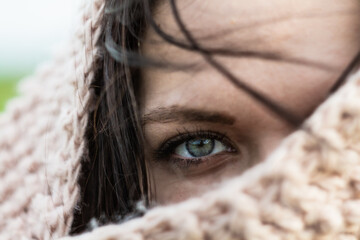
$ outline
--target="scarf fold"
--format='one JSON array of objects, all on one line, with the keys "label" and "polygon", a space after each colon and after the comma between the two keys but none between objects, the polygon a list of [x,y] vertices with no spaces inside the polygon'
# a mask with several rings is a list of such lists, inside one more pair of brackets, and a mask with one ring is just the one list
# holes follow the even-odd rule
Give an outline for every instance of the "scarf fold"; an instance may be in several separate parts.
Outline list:
[{"label": "scarf fold", "polygon": [[94,76],[92,66],[99,50],[94,46],[102,31],[101,20],[104,8],[104,0],[90,0],[84,5],[79,29],[66,49],[56,56],[53,61],[39,69],[33,76],[24,80],[20,87],[20,96],[9,103],[6,110],[0,117],[0,239],[50,239],[77,240],[130,240],[151,239],[155,240],[186,239],[192,240],[199,239],[252,239],[302,239],[347,239],[360,239],[360,72],[354,74],[342,88],[321,105],[299,130],[291,135],[263,162],[248,170],[242,175],[226,182],[218,188],[199,197],[166,207],[158,207],[149,211],[142,217],[123,224],[98,227],[91,232],[72,237],[68,236],[73,218],[73,212],[79,199],[79,187],[77,183],[81,166],[81,158],[86,152],[85,130],[88,120],[88,112],[95,96],[88,88]]}]

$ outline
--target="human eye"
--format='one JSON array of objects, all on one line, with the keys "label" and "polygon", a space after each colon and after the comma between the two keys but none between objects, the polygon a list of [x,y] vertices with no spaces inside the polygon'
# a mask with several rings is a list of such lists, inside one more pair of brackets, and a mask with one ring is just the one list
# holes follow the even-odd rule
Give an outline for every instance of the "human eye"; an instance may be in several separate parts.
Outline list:
[{"label": "human eye", "polygon": [[192,159],[197,158],[209,156],[222,152],[227,150],[227,147],[223,142],[210,137],[199,137],[185,141],[176,147],[174,151],[175,154],[181,157],[186,158]]},{"label": "human eye", "polygon": [[236,148],[224,134],[208,131],[198,131],[194,132],[179,133],[177,136],[171,138],[163,143],[156,154],[156,158],[162,161],[164,161],[181,170],[187,170],[204,166],[204,170],[220,165],[227,159],[225,155],[232,155],[237,152]]}]

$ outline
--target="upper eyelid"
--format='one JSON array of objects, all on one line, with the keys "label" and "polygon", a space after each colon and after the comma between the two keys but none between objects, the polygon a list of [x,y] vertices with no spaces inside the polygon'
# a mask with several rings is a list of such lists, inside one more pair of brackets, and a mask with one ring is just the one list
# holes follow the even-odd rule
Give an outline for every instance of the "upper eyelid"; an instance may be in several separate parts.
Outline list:
[{"label": "upper eyelid", "polygon": [[226,136],[222,134],[216,133],[218,132],[204,131],[196,131],[194,132],[190,132],[182,133],[166,140],[161,144],[159,149],[164,148],[167,143],[172,144],[179,144],[185,141],[198,137],[206,138],[206,137],[210,138],[214,138],[214,136],[216,140],[218,140],[222,141]]}]

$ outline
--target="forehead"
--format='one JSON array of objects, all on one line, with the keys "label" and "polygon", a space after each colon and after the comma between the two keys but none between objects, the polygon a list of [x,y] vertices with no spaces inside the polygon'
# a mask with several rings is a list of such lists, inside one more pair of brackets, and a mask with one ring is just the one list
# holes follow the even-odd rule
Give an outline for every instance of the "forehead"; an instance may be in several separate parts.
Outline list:
[{"label": "forehead", "polygon": [[[355,34],[359,30],[357,24],[352,24],[359,20],[359,2],[355,0],[332,1],[324,0],[254,0],[250,1],[244,0],[177,0],[176,3],[180,16],[188,29],[204,47],[222,47],[242,49],[282,51],[286,53],[295,54],[305,51],[312,51],[314,56],[320,54],[313,49],[304,49],[309,46],[308,42],[311,41],[313,46],[315,41],[330,40],[336,43],[336,37],[344,35],[346,30],[348,35]],[[175,20],[168,0],[164,0],[158,5],[154,12],[154,17],[159,26],[168,34],[182,40],[186,41]],[[148,38],[156,42],[163,41],[151,29],[148,33]],[[292,48],[295,43],[299,45],[297,49]],[[323,31],[327,29],[337,31]],[[354,16],[349,19],[349,15]]]},{"label": "forehead", "polygon": [[[319,89],[323,89],[334,81],[342,70],[359,49],[360,3],[356,0],[329,1],[325,0],[213,0],[177,0],[178,11],[185,25],[201,46],[208,48],[223,48],[237,50],[245,50],[273,52],[284,55],[326,64],[334,70],[326,72],[312,68],[266,61],[259,59],[217,57],[217,59],[235,74],[246,82],[263,92],[271,91],[271,95],[277,100],[296,105],[300,102],[307,104],[322,94],[316,94]],[[214,106],[220,102],[231,105],[235,101],[245,103],[249,101],[246,96],[242,95],[212,68],[207,65],[199,53],[188,51],[168,43],[157,34],[150,27],[146,33],[142,51],[145,55],[165,61],[185,63],[189,64],[199,63],[205,66],[200,72],[186,71],[170,71],[158,69],[144,69],[143,74],[143,80],[140,104],[143,112],[152,108],[176,105],[192,105],[200,108]],[[168,34],[186,43],[188,43],[175,20],[168,0],[160,3],[154,11],[154,18],[159,27]]]}]

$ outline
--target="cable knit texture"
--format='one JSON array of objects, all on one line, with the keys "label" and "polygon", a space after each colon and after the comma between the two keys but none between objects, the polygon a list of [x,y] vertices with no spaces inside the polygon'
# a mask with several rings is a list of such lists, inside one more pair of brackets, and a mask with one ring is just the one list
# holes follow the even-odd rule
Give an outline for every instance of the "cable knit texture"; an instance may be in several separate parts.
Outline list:
[{"label": "cable knit texture", "polygon": [[54,61],[41,67],[33,76],[23,81],[20,87],[20,97],[10,102],[5,112],[0,118],[0,239],[54,239],[68,234],[73,218],[72,213],[79,196],[77,181],[80,169],[80,158],[84,151],[85,142],[84,137],[88,114],[85,110],[90,102],[91,96],[88,86],[93,77],[91,66],[96,55],[95,42],[100,33],[100,23],[105,1],[95,0],[82,7],[84,13],[79,24],[81,27],[72,40],[64,50],[55,57]]},{"label": "cable knit texture", "polygon": [[244,174],[225,183],[221,187],[202,196],[176,205],[152,209],[142,217],[120,225],[105,226],[75,237],[67,237],[73,218],[72,213],[79,198],[79,188],[77,184],[81,156],[86,153],[86,143],[84,137],[88,115],[86,111],[92,102],[92,94],[88,87],[93,78],[91,67],[98,50],[94,47],[101,30],[101,18],[104,7],[104,0],[93,0],[87,2],[79,31],[66,49],[49,64],[41,68],[34,76],[27,79],[21,84],[21,96],[11,102],[0,119],[0,239],[50,239],[77,240],[130,240],[155,239],[160,240],[181,239],[186,240],[209,239],[265,239],[269,240],[286,239],[314,239],[325,240],[330,239],[351,240],[360,239],[360,73],[355,73],[344,87],[322,104],[302,128],[288,137],[266,161],[248,170]]}]

